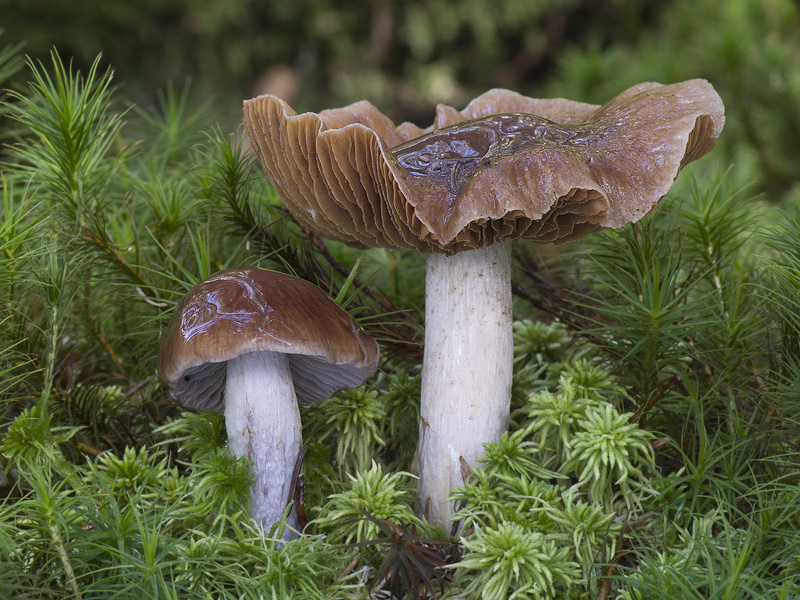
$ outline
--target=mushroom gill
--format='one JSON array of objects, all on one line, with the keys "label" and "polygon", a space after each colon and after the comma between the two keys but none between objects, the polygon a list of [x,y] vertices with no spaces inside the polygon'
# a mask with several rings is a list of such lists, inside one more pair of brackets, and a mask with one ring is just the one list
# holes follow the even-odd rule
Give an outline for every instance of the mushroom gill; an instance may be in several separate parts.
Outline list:
[{"label": "mushroom gill", "polygon": [[597,229],[617,227],[647,215],[668,190],[682,167],[711,150],[724,124],[724,108],[714,89],[705,80],[693,80],[671,85],[638,84],[601,106],[560,99],[533,99],[505,90],[491,90],[472,101],[462,112],[440,104],[433,125],[424,130],[407,122],[397,127],[367,101],[342,108],[298,115],[285,102],[271,95],[245,101],[245,125],[263,166],[293,216],[320,235],[362,247],[414,248],[425,253],[451,253],[517,237],[539,242],[569,241]]}]

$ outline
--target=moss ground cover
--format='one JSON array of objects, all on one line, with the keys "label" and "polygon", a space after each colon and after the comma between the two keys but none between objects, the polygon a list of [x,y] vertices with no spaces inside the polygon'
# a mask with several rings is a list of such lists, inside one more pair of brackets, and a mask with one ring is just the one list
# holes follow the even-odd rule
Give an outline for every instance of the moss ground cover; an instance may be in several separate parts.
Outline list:
[{"label": "moss ground cover", "polygon": [[[7,95],[2,111],[3,164],[0,233],[0,493],[0,596],[11,598],[357,598],[367,593],[487,599],[520,598],[792,598],[800,594],[800,492],[797,448],[800,419],[800,224],[743,185],[740,173],[715,166],[686,173],[656,213],[643,222],[554,253],[518,245],[515,254],[515,369],[511,427],[453,493],[460,524],[454,534],[435,530],[415,513],[414,453],[419,415],[419,362],[422,338],[420,256],[325,245],[292,222],[236,134],[223,133],[190,108],[188,92],[169,88],[157,109],[130,108],[101,61],[81,74],[57,54],[26,66],[29,85]],[[155,355],[176,301],[199,279],[240,263],[285,270],[317,284],[339,301],[382,346],[385,360],[367,387],[304,410],[306,533],[288,544],[252,526],[247,517],[248,465],[228,455],[221,416],[182,412],[155,377]],[[0,75],[23,66],[5,55]]]}]

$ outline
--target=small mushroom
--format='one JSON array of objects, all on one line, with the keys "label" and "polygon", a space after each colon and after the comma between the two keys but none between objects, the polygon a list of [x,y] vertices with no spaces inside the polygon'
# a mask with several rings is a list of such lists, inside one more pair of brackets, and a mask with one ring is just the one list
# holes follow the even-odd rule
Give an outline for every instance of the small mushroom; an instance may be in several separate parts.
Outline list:
[{"label": "small mushroom", "polygon": [[[343,389],[356,388],[376,371],[380,348],[372,338],[359,331],[353,320],[320,289],[298,278],[258,268],[241,268],[222,271],[200,282],[182,299],[166,331],[158,357],[158,374],[181,405],[203,411],[224,412],[230,450],[237,456],[246,456],[253,464],[254,482],[251,489],[251,515],[265,530],[281,519],[288,503],[294,468],[302,445],[301,426],[298,404],[306,406],[330,397]],[[293,509],[286,523],[297,529],[297,515]]]},{"label": "small mushroom", "polygon": [[505,90],[492,90],[473,100],[462,112],[440,104],[433,125],[425,130],[406,122],[397,127],[369,103],[359,102],[344,108],[297,115],[283,100],[267,94],[244,103],[244,123],[263,168],[295,219],[321,235],[359,247],[413,248],[428,254],[426,282],[426,338],[423,371],[420,435],[420,485],[427,518],[446,531],[452,507],[445,501],[451,489],[462,484],[460,458],[473,466],[487,442],[498,440],[508,426],[512,369],[510,239],[521,238],[540,243],[574,241],[591,232],[635,222],[655,209],[683,167],[712,149],[724,125],[724,106],[709,82],[697,79],[670,85],[643,82],[600,106],[560,99],[533,99]]}]

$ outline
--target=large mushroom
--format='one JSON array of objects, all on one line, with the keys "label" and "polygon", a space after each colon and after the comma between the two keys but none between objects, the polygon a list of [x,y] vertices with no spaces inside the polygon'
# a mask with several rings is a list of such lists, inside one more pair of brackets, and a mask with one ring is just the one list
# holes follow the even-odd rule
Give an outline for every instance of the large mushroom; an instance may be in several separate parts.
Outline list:
[{"label": "large mushroom", "polygon": [[573,241],[592,231],[633,223],[654,210],[684,166],[711,151],[724,125],[724,106],[712,86],[702,79],[668,85],[645,83],[632,87],[601,107],[562,99],[532,99],[507,90],[492,90],[476,98],[462,112],[440,104],[433,125],[425,130],[406,122],[398,127],[366,101],[342,108],[298,115],[281,98],[265,95],[244,102],[244,123],[262,166],[295,219],[323,236],[361,247],[411,248],[427,253],[425,344],[420,432],[420,466],[421,494],[427,518],[446,531],[452,508],[446,499],[451,489],[461,484],[460,458],[472,466],[483,451],[483,443],[497,440],[508,426],[512,365],[510,240],[518,237],[541,243]]},{"label": "large mushroom", "polygon": [[[158,372],[173,396],[185,407],[205,411],[224,412],[230,451],[252,461],[251,515],[265,530],[281,519],[288,504],[293,472],[302,444],[299,405],[306,406],[330,397],[342,389],[356,388],[375,372],[379,356],[378,343],[357,328],[351,317],[321,290],[307,282],[291,276],[258,268],[240,268],[222,271],[200,282],[182,299],[166,331],[158,357]],[[286,523],[297,529],[297,513],[292,510]]]}]

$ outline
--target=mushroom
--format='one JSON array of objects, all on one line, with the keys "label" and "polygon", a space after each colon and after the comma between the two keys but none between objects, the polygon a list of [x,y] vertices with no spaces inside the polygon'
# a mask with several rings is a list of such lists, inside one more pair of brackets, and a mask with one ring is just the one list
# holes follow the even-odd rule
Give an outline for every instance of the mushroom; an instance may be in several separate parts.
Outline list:
[{"label": "mushroom", "polygon": [[[230,451],[253,462],[250,514],[265,530],[281,519],[288,504],[293,474],[302,443],[299,405],[306,406],[330,397],[343,389],[356,388],[375,372],[380,353],[376,341],[358,329],[351,317],[321,290],[307,282],[291,276],[258,268],[240,268],[222,271],[200,282],[183,298],[167,328],[158,357],[158,374],[181,405],[203,411],[224,412]],[[291,536],[290,528],[297,529],[297,514],[292,510],[284,536]]]},{"label": "mushroom", "polygon": [[476,98],[462,112],[439,104],[433,126],[424,130],[406,122],[397,127],[369,103],[362,101],[340,109],[297,115],[283,100],[267,94],[244,102],[244,123],[264,170],[296,220],[321,235],[359,247],[412,248],[427,254],[426,323],[419,450],[421,495],[428,520],[446,531],[452,507],[446,500],[451,490],[462,483],[460,459],[473,466],[487,442],[498,440],[508,425],[512,371],[510,239],[521,238],[543,243],[575,240],[590,232],[634,222],[653,211],[685,165],[711,151],[724,125],[724,106],[710,83],[697,79],[670,85],[643,82],[600,106],[560,99],[532,99],[507,90],[492,90]]}]

